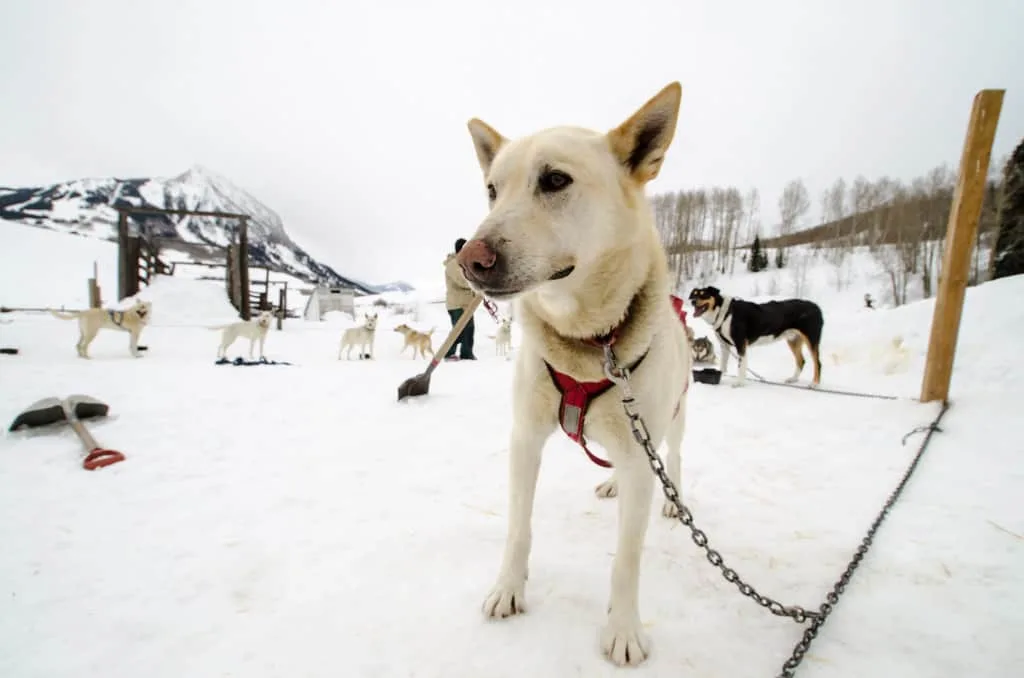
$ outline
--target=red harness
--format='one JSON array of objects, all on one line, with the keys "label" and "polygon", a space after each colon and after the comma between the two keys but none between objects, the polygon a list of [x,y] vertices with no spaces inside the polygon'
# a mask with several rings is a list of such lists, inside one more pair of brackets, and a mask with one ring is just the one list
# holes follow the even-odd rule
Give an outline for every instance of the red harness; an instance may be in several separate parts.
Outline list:
[{"label": "red harness", "polygon": [[[614,386],[613,382],[607,378],[593,382],[580,382],[568,375],[557,371],[549,364],[545,362],[553,382],[561,397],[559,408],[559,421],[562,429],[569,438],[580,445],[589,459],[597,465],[606,468],[611,468],[612,464],[590,452],[583,434],[585,416],[591,402]],[[588,340],[587,343],[601,347],[613,345],[618,337],[618,326],[605,336]],[[683,308],[683,299],[670,294],[670,300],[682,323],[686,327],[686,312]],[[683,395],[688,391],[689,375],[675,410],[673,417],[678,413]],[[646,351],[635,363],[628,368],[630,372],[637,368],[646,356]]]}]

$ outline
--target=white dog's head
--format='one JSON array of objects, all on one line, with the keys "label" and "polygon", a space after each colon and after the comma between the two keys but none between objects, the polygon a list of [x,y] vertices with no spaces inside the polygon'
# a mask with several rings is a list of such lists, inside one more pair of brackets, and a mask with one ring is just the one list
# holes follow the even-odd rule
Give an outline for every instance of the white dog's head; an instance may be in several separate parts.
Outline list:
[{"label": "white dog's head", "polygon": [[366,329],[371,330],[375,330],[377,323],[378,316],[376,312],[366,314],[366,320],[365,325]]},{"label": "white dog's head", "polygon": [[256,323],[261,327],[265,328],[269,328],[271,324],[273,317],[273,310],[264,310],[259,313],[256,319]]},{"label": "white dog's head", "polygon": [[672,82],[623,123],[606,134],[574,127],[555,127],[511,142],[478,118],[468,123],[490,201],[490,212],[457,257],[468,283],[477,291],[494,299],[507,299],[547,284],[571,286],[615,248],[629,248],[636,240],[634,210],[645,208],[644,185],[656,176],[674,135],[681,96],[681,85]]},{"label": "white dog's head", "polygon": [[503,318],[500,320],[499,327],[503,332],[508,332],[511,330],[512,320],[509,318]]}]

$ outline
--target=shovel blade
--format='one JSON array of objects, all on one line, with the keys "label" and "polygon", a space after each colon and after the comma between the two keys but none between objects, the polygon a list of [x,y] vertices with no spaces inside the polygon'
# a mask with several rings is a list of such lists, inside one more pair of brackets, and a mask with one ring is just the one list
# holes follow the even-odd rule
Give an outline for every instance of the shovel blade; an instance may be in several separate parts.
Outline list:
[{"label": "shovel blade", "polygon": [[41,399],[19,414],[13,421],[8,430],[12,432],[24,427],[33,428],[54,424],[59,422],[66,421],[66,416],[61,399],[54,397]]},{"label": "shovel blade", "polygon": [[77,418],[82,419],[86,419],[106,416],[109,410],[108,405],[88,395],[77,394],[69,396],[66,400],[67,405]]},{"label": "shovel blade", "polygon": [[428,394],[430,383],[430,373],[428,372],[413,377],[408,379],[401,384],[398,389],[398,400],[400,401],[408,397],[413,397]]}]

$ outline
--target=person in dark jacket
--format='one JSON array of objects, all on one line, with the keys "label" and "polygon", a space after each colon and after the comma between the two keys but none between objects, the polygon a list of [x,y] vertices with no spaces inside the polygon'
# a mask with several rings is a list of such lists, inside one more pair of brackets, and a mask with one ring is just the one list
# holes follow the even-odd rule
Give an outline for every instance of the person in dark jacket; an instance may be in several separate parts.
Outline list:
[{"label": "person in dark jacket", "polygon": [[[465,238],[460,238],[455,241],[454,253],[448,254],[444,261],[446,288],[446,306],[453,327],[458,322],[475,295],[466,280],[456,260],[456,256],[466,242]],[[475,327],[472,317],[463,330],[444,356],[445,360],[476,360],[473,350]],[[459,357],[455,356],[456,345],[460,348]]]}]

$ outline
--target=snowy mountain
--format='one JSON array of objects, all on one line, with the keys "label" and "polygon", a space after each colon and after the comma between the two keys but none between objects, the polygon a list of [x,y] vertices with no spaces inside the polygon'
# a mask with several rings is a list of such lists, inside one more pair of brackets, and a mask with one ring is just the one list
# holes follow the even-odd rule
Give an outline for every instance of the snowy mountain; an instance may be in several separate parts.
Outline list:
[{"label": "snowy mountain", "polygon": [[[106,179],[80,179],[44,187],[14,188],[0,187],[0,219],[111,240],[117,237],[117,206],[145,207],[226,212],[244,214],[250,216],[248,235],[251,256],[258,263],[312,282],[321,282],[332,285],[350,285],[369,293],[376,291],[370,286],[340,275],[330,267],[314,259],[288,236],[279,215],[258,200],[226,179],[197,165],[182,174],[170,178]],[[173,217],[160,215],[131,218],[132,223],[152,236],[175,239],[194,245],[226,246],[231,240],[236,220],[210,217]]]}]

